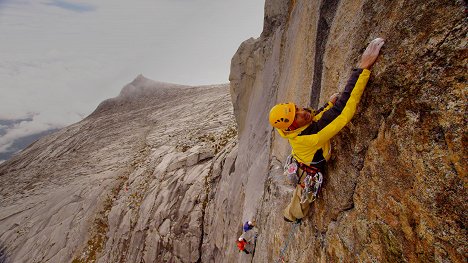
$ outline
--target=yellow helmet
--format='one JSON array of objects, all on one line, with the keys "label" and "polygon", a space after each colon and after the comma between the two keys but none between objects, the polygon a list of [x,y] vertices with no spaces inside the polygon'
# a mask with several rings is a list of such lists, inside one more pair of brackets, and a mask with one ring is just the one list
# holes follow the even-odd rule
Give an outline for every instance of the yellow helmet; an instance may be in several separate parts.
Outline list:
[{"label": "yellow helmet", "polygon": [[274,127],[279,129],[286,130],[293,122],[295,117],[295,113],[296,107],[294,103],[283,103],[275,105],[270,111],[269,118],[269,120],[270,124]]}]

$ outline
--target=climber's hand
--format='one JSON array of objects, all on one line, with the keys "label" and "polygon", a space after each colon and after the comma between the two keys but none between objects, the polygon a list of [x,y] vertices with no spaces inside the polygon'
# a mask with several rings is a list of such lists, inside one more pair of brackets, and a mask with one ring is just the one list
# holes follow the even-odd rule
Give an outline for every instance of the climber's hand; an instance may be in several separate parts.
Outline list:
[{"label": "climber's hand", "polygon": [[330,99],[329,101],[334,104],[335,104],[340,94],[341,93],[334,93],[330,98]]},{"label": "climber's hand", "polygon": [[359,68],[368,69],[372,68],[371,67],[375,62],[379,54],[380,50],[384,43],[384,39],[380,38],[375,38],[377,39],[372,40],[367,47],[362,56],[361,61],[359,65]]}]

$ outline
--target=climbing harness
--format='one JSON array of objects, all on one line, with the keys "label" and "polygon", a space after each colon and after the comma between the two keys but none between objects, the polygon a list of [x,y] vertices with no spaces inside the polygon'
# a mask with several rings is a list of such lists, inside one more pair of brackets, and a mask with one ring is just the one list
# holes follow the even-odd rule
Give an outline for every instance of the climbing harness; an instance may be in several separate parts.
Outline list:
[{"label": "climbing harness", "polygon": [[[289,181],[293,186],[300,185],[303,189],[300,202],[302,204],[308,202],[312,202],[317,196],[322,184],[323,180],[323,175],[317,167],[311,166],[306,165],[297,161],[292,155],[288,155],[287,159],[283,168],[284,169],[284,173],[287,177]],[[306,173],[306,177],[304,179],[304,183],[300,184],[300,182],[303,173]],[[298,173],[300,168],[303,172],[300,176]]]},{"label": "climbing harness", "polygon": [[278,258],[275,262],[275,263],[279,263],[281,259],[281,262],[285,262],[284,259],[284,254],[294,233],[297,227],[297,226],[301,224],[301,220],[299,218],[293,225],[291,230],[290,231],[288,238],[284,244],[282,250],[281,248],[280,254]]}]

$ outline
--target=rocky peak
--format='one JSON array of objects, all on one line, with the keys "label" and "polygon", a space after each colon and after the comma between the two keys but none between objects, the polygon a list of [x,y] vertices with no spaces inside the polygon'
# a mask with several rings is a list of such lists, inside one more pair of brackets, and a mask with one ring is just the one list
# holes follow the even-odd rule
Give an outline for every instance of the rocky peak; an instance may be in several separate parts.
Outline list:
[{"label": "rocky peak", "polygon": [[190,86],[187,86],[162,82],[152,80],[145,77],[140,73],[132,82],[123,87],[118,97],[116,98],[124,99],[128,99],[142,97],[154,94],[161,96],[165,92],[167,93],[175,89],[186,88]]},{"label": "rocky peak", "polygon": [[[144,107],[147,103],[162,103],[171,99],[175,96],[180,96],[180,94],[188,94],[194,92],[193,87],[189,86],[156,81],[149,79],[140,74],[131,82],[122,88],[118,96],[107,100],[103,101],[92,114],[99,114],[103,113],[108,114],[115,110],[119,111]],[[199,87],[199,92],[203,92],[204,87]]]}]

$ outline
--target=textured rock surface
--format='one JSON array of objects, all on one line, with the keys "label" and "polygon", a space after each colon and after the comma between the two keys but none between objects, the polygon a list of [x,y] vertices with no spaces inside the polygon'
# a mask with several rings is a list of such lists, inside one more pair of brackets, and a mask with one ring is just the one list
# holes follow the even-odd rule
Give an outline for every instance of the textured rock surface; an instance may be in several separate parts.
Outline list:
[{"label": "textured rock surface", "polygon": [[191,87],[156,82],[140,76],[123,89],[119,97],[105,101],[86,119],[36,142],[16,157],[0,166],[0,259],[7,257],[6,262],[93,262],[197,262],[201,254],[200,250],[203,239],[203,224],[210,176],[218,176],[222,172],[225,156],[236,144],[236,132],[227,85]]},{"label": "textured rock surface", "polygon": [[[286,141],[273,133],[267,124],[268,109],[277,102],[294,101],[300,104],[316,106],[326,101],[330,95],[343,87],[366,44],[375,37],[387,39],[355,118],[333,141],[334,156],[329,164],[322,194],[290,242],[284,258],[289,262],[466,262],[468,250],[466,227],[468,202],[466,192],[467,178],[466,142],[467,38],[466,1],[407,1],[369,0],[295,1],[267,0],[265,8],[265,26],[261,38],[244,41],[233,59],[230,80],[235,112],[239,127],[239,155],[235,167],[242,167],[243,181],[250,182],[252,177],[262,177],[265,182],[261,203],[255,204],[260,233],[253,262],[275,262],[290,232],[291,224],[283,223],[281,211],[289,200],[291,190],[286,187],[281,176],[281,163],[290,152]],[[241,159],[241,155],[272,160],[261,165]],[[244,220],[252,206],[245,199],[244,207],[233,215],[244,212]],[[234,262],[238,256],[225,254],[223,262]],[[223,206],[232,207],[234,203],[226,202]],[[261,173],[269,168],[269,173]]]},{"label": "textured rock surface", "polygon": [[[276,262],[285,243],[284,262],[466,262],[468,251],[466,227],[468,202],[466,192],[466,104],[467,26],[465,1],[346,0],[308,1],[266,0],[264,29],[260,38],[244,41],[232,59],[230,81],[231,97],[238,126],[238,143],[234,138],[236,133],[226,86],[185,87],[155,82],[140,76],[123,89],[119,97],[104,102],[86,119],[35,143],[18,156],[0,166],[0,259],[15,262],[220,262]],[[292,190],[284,181],[281,163],[289,153],[288,143],[276,135],[268,124],[268,111],[276,102],[289,101],[315,106],[343,87],[366,44],[376,36],[387,39],[354,119],[333,141],[334,155],[328,165],[323,191],[309,214],[294,233],[291,225],[283,221],[282,210],[288,203]],[[259,234],[254,255],[238,253],[234,241],[241,233],[241,222],[256,218]]]}]

